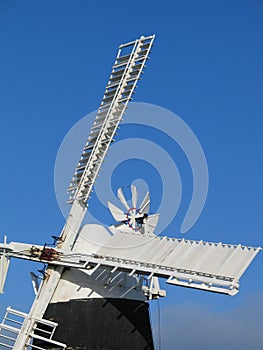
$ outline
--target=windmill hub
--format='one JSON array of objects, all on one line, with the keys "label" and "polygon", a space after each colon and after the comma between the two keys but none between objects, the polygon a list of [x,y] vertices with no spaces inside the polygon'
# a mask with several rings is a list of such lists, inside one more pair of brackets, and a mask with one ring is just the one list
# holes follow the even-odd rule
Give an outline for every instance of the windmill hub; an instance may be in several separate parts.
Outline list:
[{"label": "windmill hub", "polygon": [[140,231],[141,228],[145,220],[148,216],[146,213],[141,213],[139,209],[134,207],[129,209],[126,215],[128,225],[131,228],[135,231]]},{"label": "windmill hub", "polygon": [[132,205],[130,207],[123,193],[122,188],[119,188],[117,192],[118,197],[121,203],[126,209],[128,211],[124,211],[108,201],[108,206],[111,213],[116,222],[121,224],[116,224],[111,227],[114,232],[118,231],[125,232],[129,232],[134,231],[139,232],[143,234],[147,234],[152,235],[157,225],[159,217],[159,214],[153,214],[149,215],[150,205],[150,196],[149,192],[146,193],[140,205],[138,205],[138,192],[136,186],[131,185],[131,193],[132,195],[131,202]]}]

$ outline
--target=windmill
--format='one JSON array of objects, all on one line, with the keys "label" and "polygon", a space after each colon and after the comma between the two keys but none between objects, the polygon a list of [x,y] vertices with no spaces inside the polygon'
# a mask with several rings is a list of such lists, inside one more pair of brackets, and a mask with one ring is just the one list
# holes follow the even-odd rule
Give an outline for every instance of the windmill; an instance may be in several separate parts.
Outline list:
[{"label": "windmill", "polygon": [[116,223],[109,227],[93,224],[81,226],[88,207],[88,201],[100,168],[140,77],[154,41],[154,36],[142,37],[136,40],[120,46],[102,101],[69,187],[69,203],[71,208],[68,218],[59,237],[54,237],[56,243],[53,247],[15,242],[7,243],[6,237],[0,247],[0,289],[2,293],[11,257],[45,263],[42,281],[35,274],[31,275],[36,293],[36,297],[28,314],[9,307],[1,324],[0,343],[1,348],[14,350],[37,349],[154,349],[147,300],[156,299],[165,296],[165,291],[161,290],[158,278],[164,279],[169,284],[231,295],[235,295],[239,289],[239,279],[261,248],[163,237],[156,236],[154,231],[158,223],[159,214],[149,215],[150,203],[150,194],[146,193],[144,199],[138,204],[138,193],[135,186],[131,186],[132,198],[129,205],[120,187],[117,192],[121,208],[109,202],[108,207]]}]

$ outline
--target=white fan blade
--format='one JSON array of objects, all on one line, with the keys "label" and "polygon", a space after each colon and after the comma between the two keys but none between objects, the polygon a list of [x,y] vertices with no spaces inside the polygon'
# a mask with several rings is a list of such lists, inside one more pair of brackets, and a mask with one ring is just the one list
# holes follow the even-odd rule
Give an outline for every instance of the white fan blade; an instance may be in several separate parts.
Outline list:
[{"label": "white fan blade", "polygon": [[117,192],[118,197],[126,209],[129,210],[130,208],[128,204],[127,203],[122,190],[120,187]]},{"label": "white fan blade", "polygon": [[132,204],[133,208],[137,208],[138,193],[137,188],[133,185],[131,185],[132,199]]},{"label": "white fan blade", "polygon": [[126,219],[126,214],[120,209],[114,205],[110,202],[108,202],[108,207],[112,215],[117,222],[125,221],[127,218]]},{"label": "white fan blade", "polygon": [[146,214],[149,212],[150,206],[150,196],[149,192],[147,192],[141,204],[140,209],[139,209],[141,213]]},{"label": "white fan blade", "polygon": [[159,214],[152,214],[154,215],[149,215],[146,222],[146,226],[147,230],[148,230],[153,233],[158,223],[159,218]]}]

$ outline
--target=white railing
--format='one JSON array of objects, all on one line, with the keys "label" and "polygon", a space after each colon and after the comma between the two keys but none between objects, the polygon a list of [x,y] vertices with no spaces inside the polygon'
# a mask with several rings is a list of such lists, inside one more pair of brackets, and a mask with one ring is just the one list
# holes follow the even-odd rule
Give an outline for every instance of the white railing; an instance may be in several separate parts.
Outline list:
[{"label": "white railing", "polygon": [[[66,349],[66,345],[53,339],[54,333],[58,324],[54,322],[48,320],[42,319],[35,319],[34,322],[33,332],[28,335],[28,341],[25,345],[24,349],[27,350],[34,349],[43,350],[47,349],[51,345],[55,345],[57,348]],[[15,345],[18,336],[22,329],[24,321],[28,315],[26,313],[7,307],[6,313],[2,322],[0,325],[0,346],[1,350],[13,349]]]}]

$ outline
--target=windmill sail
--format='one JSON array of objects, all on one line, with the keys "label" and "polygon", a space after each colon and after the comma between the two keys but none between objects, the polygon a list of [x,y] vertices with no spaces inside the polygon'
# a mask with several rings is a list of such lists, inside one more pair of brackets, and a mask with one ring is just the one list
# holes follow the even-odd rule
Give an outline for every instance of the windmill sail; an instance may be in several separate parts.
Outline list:
[{"label": "windmill sail", "polygon": [[120,46],[102,101],[99,108],[87,142],[84,148],[79,162],[74,174],[70,185],[68,189],[70,195],[68,203],[72,203],[76,199],[86,202],[88,198],[97,175],[104,158],[116,132],[118,126],[124,114],[128,103],[131,99],[151,49],[154,39],[153,35],[148,37],[142,37],[135,41]]},{"label": "windmill sail", "polygon": [[200,289],[232,295],[237,294],[239,287],[239,280],[246,269],[261,249],[260,247],[250,247],[239,245],[206,242],[155,236],[156,235],[139,235],[132,232],[128,233],[118,232],[108,241],[106,245],[96,252],[96,256],[99,258],[98,263],[110,264],[111,261],[117,261],[120,268],[142,274],[166,278],[168,283],[175,285]]},{"label": "windmill sail", "polygon": [[[146,37],[143,36],[136,40],[120,46],[103,98],[86,144],[68,190],[70,194],[69,201],[72,205],[69,215],[61,234],[57,246],[59,249],[72,250],[77,235],[87,209],[87,202],[102,163],[104,159],[128,104],[135,89],[150,52],[155,35]],[[43,316],[60,281],[64,269],[63,265],[55,268],[49,267],[45,273],[49,276],[44,281],[28,315],[25,319],[24,323],[14,346],[13,350],[21,350],[25,345],[36,324],[36,319]]]},{"label": "windmill sail", "polygon": [[[95,252],[89,251],[80,237],[77,246],[70,252],[56,252],[52,257],[52,251],[48,249],[49,255],[32,255],[32,245],[14,242],[7,245],[9,249],[9,258],[21,258],[39,262],[47,261],[54,266],[62,266],[79,269],[86,269],[102,267],[128,272],[130,275],[135,274],[165,278],[167,283],[175,285],[234,295],[239,292],[239,280],[256,255],[261,251],[261,247],[253,247],[238,245],[209,242],[189,240],[165,237],[159,237],[153,234],[139,234],[130,229],[130,232],[117,232],[106,240],[104,245]],[[34,246],[35,250],[42,251],[42,247]]]}]

